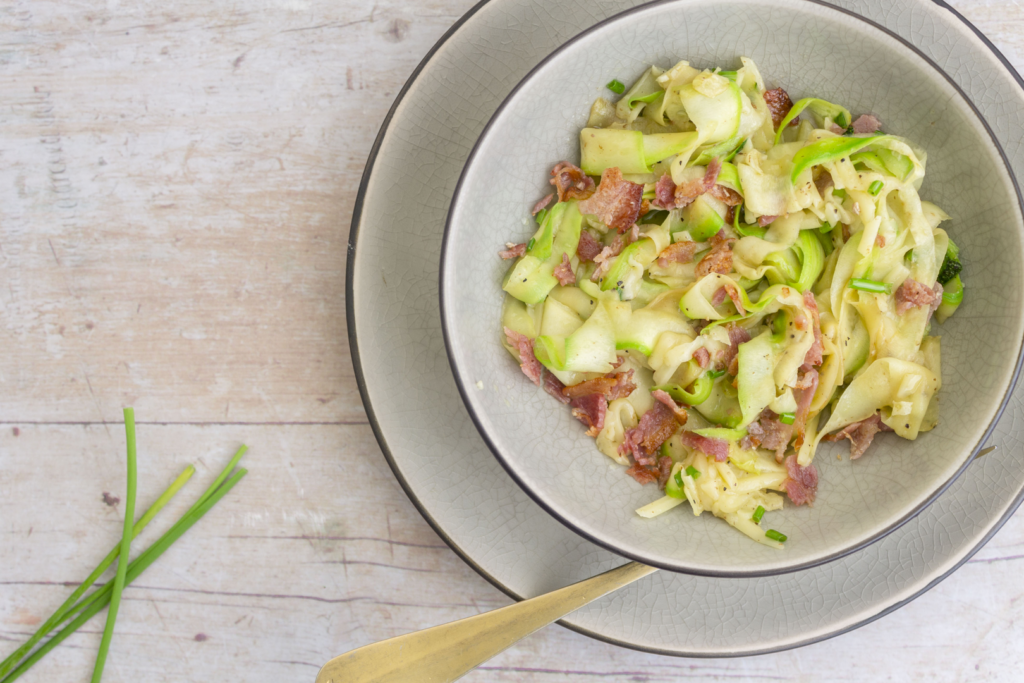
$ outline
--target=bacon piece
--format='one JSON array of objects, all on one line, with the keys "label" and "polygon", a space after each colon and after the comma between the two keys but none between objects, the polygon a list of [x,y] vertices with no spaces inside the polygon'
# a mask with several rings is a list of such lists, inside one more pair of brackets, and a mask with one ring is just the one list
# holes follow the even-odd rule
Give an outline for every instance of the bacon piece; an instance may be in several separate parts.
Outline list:
[{"label": "bacon piece", "polygon": [[895,293],[897,313],[902,315],[914,307],[928,306],[934,311],[941,302],[942,294],[942,286],[937,284],[937,288],[929,288],[916,280],[908,277],[900,286]]},{"label": "bacon piece", "polygon": [[593,261],[599,265],[591,276],[591,281],[597,282],[601,280],[611,267],[612,259],[620,254],[626,245],[622,235],[615,237],[611,245],[604,247],[598,255],[594,257]]},{"label": "bacon piece", "polygon": [[563,393],[564,386],[560,380],[549,371],[544,371],[542,378],[542,385],[544,390],[563,404],[570,404],[570,398]]},{"label": "bacon piece", "polygon": [[733,285],[724,285],[713,293],[711,301],[712,306],[716,307],[723,303],[727,295],[731,299],[739,314],[745,314],[745,308],[737,286]]},{"label": "bacon piece", "polygon": [[725,353],[722,359],[727,368],[729,374],[735,376],[738,372],[738,346],[751,340],[751,336],[747,330],[733,323],[728,323],[726,326],[730,340],[730,347]]},{"label": "bacon piece", "polygon": [[568,254],[563,252],[561,263],[553,269],[553,274],[561,286],[566,286],[575,284],[576,280],[575,274],[572,269]]},{"label": "bacon piece", "polygon": [[810,407],[819,383],[819,374],[814,368],[802,373],[797,383],[797,387],[794,392],[797,403],[797,408],[795,412],[793,428],[797,436],[793,446],[798,449],[802,446]]},{"label": "bacon piece", "polygon": [[721,170],[721,161],[717,158],[713,158],[707,166],[704,176],[690,180],[677,186],[669,174],[665,174],[656,182],[654,206],[664,209],[682,208],[690,204],[700,195],[706,193],[712,193],[714,197],[721,195],[723,201],[727,198],[731,199],[734,194],[738,199],[735,203],[743,200],[739,195],[723,187],[719,190],[716,184],[718,176]]},{"label": "bacon piece", "polygon": [[803,296],[804,304],[811,314],[814,337],[814,341],[805,355],[804,362],[802,368],[806,369],[815,366],[821,365],[823,358],[823,350],[820,323],[820,318],[816,300],[812,292],[808,289]]},{"label": "bacon piece", "polygon": [[759,418],[758,423],[764,434],[760,437],[762,447],[768,450],[775,451],[777,461],[780,463],[792,437],[794,425],[788,425],[778,420],[778,415],[769,409],[765,409]]},{"label": "bacon piece", "polygon": [[864,114],[853,121],[852,127],[855,134],[869,134],[877,132],[881,127],[881,121],[874,116],[869,114]]},{"label": "bacon piece", "polygon": [[693,358],[696,359],[702,369],[707,368],[710,363],[710,354],[706,348],[700,347],[693,352]]},{"label": "bacon piece", "polygon": [[625,234],[626,240],[626,245],[631,244],[639,240],[639,225],[634,224]]},{"label": "bacon piece", "polygon": [[723,303],[727,296],[726,287],[723,286],[716,290],[712,297],[711,302],[712,306],[716,307]]},{"label": "bacon piece", "polygon": [[657,451],[664,442],[678,430],[679,425],[672,411],[661,403],[657,402],[641,417],[637,426],[627,431],[623,442],[618,451],[623,454],[631,453],[639,465],[646,466],[656,465]]},{"label": "bacon piece", "polygon": [[670,409],[675,417],[676,421],[681,425],[685,425],[688,419],[688,414],[686,410],[675,403],[674,399],[666,392],[662,390],[655,390],[651,392],[653,398]]},{"label": "bacon piece", "polygon": [[[729,207],[733,207],[739,205],[743,200],[742,196],[730,188],[716,184],[707,193],[721,201]],[[727,218],[727,223],[732,223],[732,218]]]},{"label": "bacon piece", "polygon": [[829,129],[833,133],[841,136],[845,134],[846,130],[840,127],[834,123],[831,123]]},{"label": "bacon piece", "polygon": [[571,399],[585,396],[594,393],[599,394],[610,400],[626,397],[633,392],[636,388],[633,378],[634,371],[631,369],[626,372],[613,374],[588,380],[575,385],[564,387],[562,393]]},{"label": "bacon piece", "polygon": [[690,431],[684,431],[681,436],[683,443],[688,447],[699,451],[709,456],[713,456],[716,461],[723,462],[727,460],[729,453],[729,445],[726,440],[717,438],[703,436]]},{"label": "bacon piece", "polygon": [[577,250],[577,254],[581,261],[593,261],[595,257],[601,253],[603,246],[588,230],[581,231]]},{"label": "bacon piece", "polygon": [[697,246],[695,242],[684,240],[669,245],[658,255],[658,263],[663,269],[673,262],[682,263],[691,263]]},{"label": "bacon piece", "polygon": [[639,215],[642,216],[650,212],[651,204],[648,199],[642,199],[640,209]]},{"label": "bacon piece", "polygon": [[638,220],[642,201],[643,185],[624,180],[620,171],[616,166],[604,170],[595,194],[579,203],[578,207],[581,213],[596,216],[609,227],[621,233],[629,229]]},{"label": "bacon piece", "polygon": [[833,178],[829,172],[822,169],[820,175],[814,181],[815,186],[819,194],[824,197],[827,189],[834,186]]},{"label": "bacon piece", "polygon": [[660,471],[656,469],[651,469],[636,463],[624,472],[632,477],[639,483],[643,485],[660,481],[659,480]]},{"label": "bacon piece", "polygon": [[892,431],[889,427],[882,424],[880,414],[876,413],[867,419],[848,425],[839,431],[825,436],[824,440],[834,442],[844,438],[849,439],[851,443],[850,454],[850,460],[859,459],[871,444],[875,435],[881,431]]},{"label": "bacon piece", "polygon": [[536,216],[540,211],[547,207],[555,197],[555,194],[549,194],[537,202],[532,209],[532,215]]},{"label": "bacon piece", "polygon": [[729,225],[733,225],[735,221],[735,215],[736,207],[729,205],[727,208],[726,214],[724,218],[725,223]]},{"label": "bacon piece", "polygon": [[813,465],[803,467],[798,464],[796,455],[791,455],[784,460],[789,478],[784,483],[784,487],[791,501],[796,505],[810,504],[814,502],[818,480],[818,474]]},{"label": "bacon piece", "polygon": [[552,178],[549,182],[555,186],[559,201],[565,201],[569,199],[576,199],[585,200],[595,193],[595,185],[593,179],[589,177],[578,167],[564,160],[556,165],[551,172]]},{"label": "bacon piece", "polygon": [[766,227],[779,217],[777,216],[760,216],[757,222],[760,227]]},{"label": "bacon piece", "polygon": [[658,483],[660,488],[664,489],[672,470],[674,463],[670,457],[661,457],[658,461]]},{"label": "bacon piece", "polygon": [[764,431],[761,427],[759,422],[756,421],[751,423],[747,426],[747,436],[743,437],[739,443],[740,447],[749,450],[755,449],[761,445],[761,438],[764,434]]},{"label": "bacon piece", "polygon": [[527,243],[515,244],[508,243],[505,250],[500,251],[499,255],[502,259],[506,260],[523,256],[525,254],[527,247]]},{"label": "bacon piece", "polygon": [[595,393],[571,399],[570,404],[572,415],[588,426],[587,435],[595,438],[603,428],[607,407],[607,401],[603,395]]},{"label": "bacon piece", "polygon": [[696,276],[700,278],[712,273],[727,274],[732,269],[732,245],[736,240],[724,237],[724,228],[710,240],[714,247],[701,259],[696,268]]},{"label": "bacon piece", "polygon": [[[763,99],[767,105],[772,118],[773,127],[777,129],[783,120],[788,114],[792,108],[793,103],[785,89],[778,88],[764,92]],[[789,125],[794,125],[798,122],[794,119]]]},{"label": "bacon piece", "polygon": [[655,185],[655,195],[654,206],[664,209],[670,209],[675,208],[674,198],[676,186],[670,175],[666,173],[661,176]]},{"label": "bacon piece", "polygon": [[533,351],[533,340],[505,326],[504,331],[509,344],[517,349],[519,355],[521,368],[526,376],[535,384],[539,386],[543,367],[536,358]]}]

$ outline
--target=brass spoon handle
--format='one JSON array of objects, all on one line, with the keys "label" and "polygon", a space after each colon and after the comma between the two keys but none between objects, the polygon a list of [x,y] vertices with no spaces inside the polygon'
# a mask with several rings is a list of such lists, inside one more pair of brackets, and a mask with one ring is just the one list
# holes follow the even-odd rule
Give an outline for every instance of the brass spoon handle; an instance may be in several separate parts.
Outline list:
[{"label": "brass spoon handle", "polygon": [[632,562],[615,569],[558,590],[482,614],[393,638],[353,650],[332,659],[322,666],[315,683],[378,683],[403,682],[443,683],[455,680],[531,633],[602,596],[654,572],[656,568]]}]

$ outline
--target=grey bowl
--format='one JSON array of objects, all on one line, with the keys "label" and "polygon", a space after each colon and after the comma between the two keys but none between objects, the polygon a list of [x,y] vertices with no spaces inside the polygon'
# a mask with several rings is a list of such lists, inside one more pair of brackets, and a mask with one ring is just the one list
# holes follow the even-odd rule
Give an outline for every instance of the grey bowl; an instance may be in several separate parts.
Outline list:
[{"label": "grey bowl", "polygon": [[[562,46],[528,75],[498,110],[472,152],[453,199],[442,249],[441,283],[442,323],[451,364],[466,406],[486,442],[514,479],[546,510],[580,534],[627,557],[670,570],[713,576],[757,576],[792,571],[835,559],[877,540],[913,517],[947,487],[965,467],[1000,415],[1018,372],[1024,334],[1022,262],[1024,255],[1020,194],[1004,156],[971,101],[943,72],[906,42],[858,16],[801,0],[707,2],[700,0],[674,0],[632,10],[600,24]],[[660,495],[651,487],[640,487],[600,453],[568,411],[527,381],[500,343],[501,279],[505,266],[494,254],[508,240],[521,241],[530,235],[529,206],[549,189],[546,172],[559,160],[578,158],[577,136],[591,104],[613,76],[626,83],[651,64],[670,66],[684,57],[697,66],[736,65],[741,55],[754,58],[769,85],[780,84],[795,98],[814,95],[881,117],[888,131],[911,138],[928,151],[928,172],[921,195],[938,203],[953,218],[946,226],[965,254],[968,295],[960,311],[942,327],[943,357],[940,426],[912,443],[884,434],[862,460],[835,459],[847,446],[822,447],[815,460],[821,476],[817,505],[773,513],[773,524],[791,538],[780,552],[755,544],[708,515],[696,519],[683,508],[647,521],[632,511]]]}]

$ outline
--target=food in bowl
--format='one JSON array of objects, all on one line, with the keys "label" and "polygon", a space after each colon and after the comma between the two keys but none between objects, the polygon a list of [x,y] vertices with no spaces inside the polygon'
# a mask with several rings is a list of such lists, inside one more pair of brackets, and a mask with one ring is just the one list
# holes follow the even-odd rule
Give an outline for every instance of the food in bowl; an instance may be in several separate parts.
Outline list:
[{"label": "food in bowl", "polygon": [[936,395],[941,385],[940,343],[930,326],[951,316],[964,297],[958,250],[939,224],[949,216],[917,194],[925,175],[926,153],[908,140],[881,132],[882,122],[868,113],[855,118],[843,106],[812,97],[793,102],[782,88],[768,89],[754,62],[744,57],[737,71],[699,70],[683,60],[667,71],[652,66],[628,90],[615,80],[607,86],[622,95],[615,104],[598,98],[580,135],[581,163],[560,162],[551,172],[555,191],[532,207],[540,227],[528,242],[507,244],[501,258],[515,259],[504,280],[503,340],[528,377],[570,408],[599,447],[640,484],[659,484],[665,495],[636,511],[651,518],[688,501],[695,516],[709,511],[759,543],[781,548],[786,535],[767,526],[763,515],[783,507],[783,492],[795,506],[814,502],[818,477],[812,462],[820,441],[849,438],[851,460],[862,456],[879,430],[912,440],[938,423]]}]

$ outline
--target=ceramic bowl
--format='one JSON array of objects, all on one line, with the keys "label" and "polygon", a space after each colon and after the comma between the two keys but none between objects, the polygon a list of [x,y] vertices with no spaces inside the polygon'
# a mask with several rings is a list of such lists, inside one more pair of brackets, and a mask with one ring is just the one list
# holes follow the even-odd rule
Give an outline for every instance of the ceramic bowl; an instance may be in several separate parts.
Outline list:
[{"label": "ceramic bowl", "polygon": [[[1002,410],[1019,370],[1024,322],[1020,309],[1024,293],[1021,201],[1016,182],[987,125],[968,98],[934,63],[896,36],[856,15],[804,0],[677,0],[644,6],[604,21],[563,45],[532,71],[506,99],[479,139],[465,167],[451,205],[442,250],[440,293],[446,346],[460,392],[482,436],[507,471],[548,512],[585,537],[624,556],[665,569],[711,576],[757,576],[792,571],[833,560],[879,539],[912,518],[952,482],[977,452]],[[640,518],[633,511],[662,495],[651,486],[641,487],[603,454],[567,410],[527,380],[500,342],[501,280],[508,265],[495,256],[507,241],[520,242],[532,235],[531,204],[550,190],[547,173],[557,161],[579,159],[578,135],[594,99],[608,94],[603,85],[613,78],[628,84],[653,63],[666,68],[685,58],[698,67],[739,66],[739,56],[753,57],[769,87],[783,86],[794,100],[811,95],[844,104],[851,112],[874,112],[890,133],[908,137],[928,151],[927,174],[920,195],[939,204],[953,219],[944,225],[962,249],[968,293],[959,312],[934,332],[942,336],[942,380],[939,427],[911,442],[885,433],[857,462],[846,459],[847,444],[822,444],[814,461],[821,476],[816,504],[772,513],[772,526],[789,535],[784,551],[756,544],[707,513],[696,519],[685,505],[651,520]]]}]

